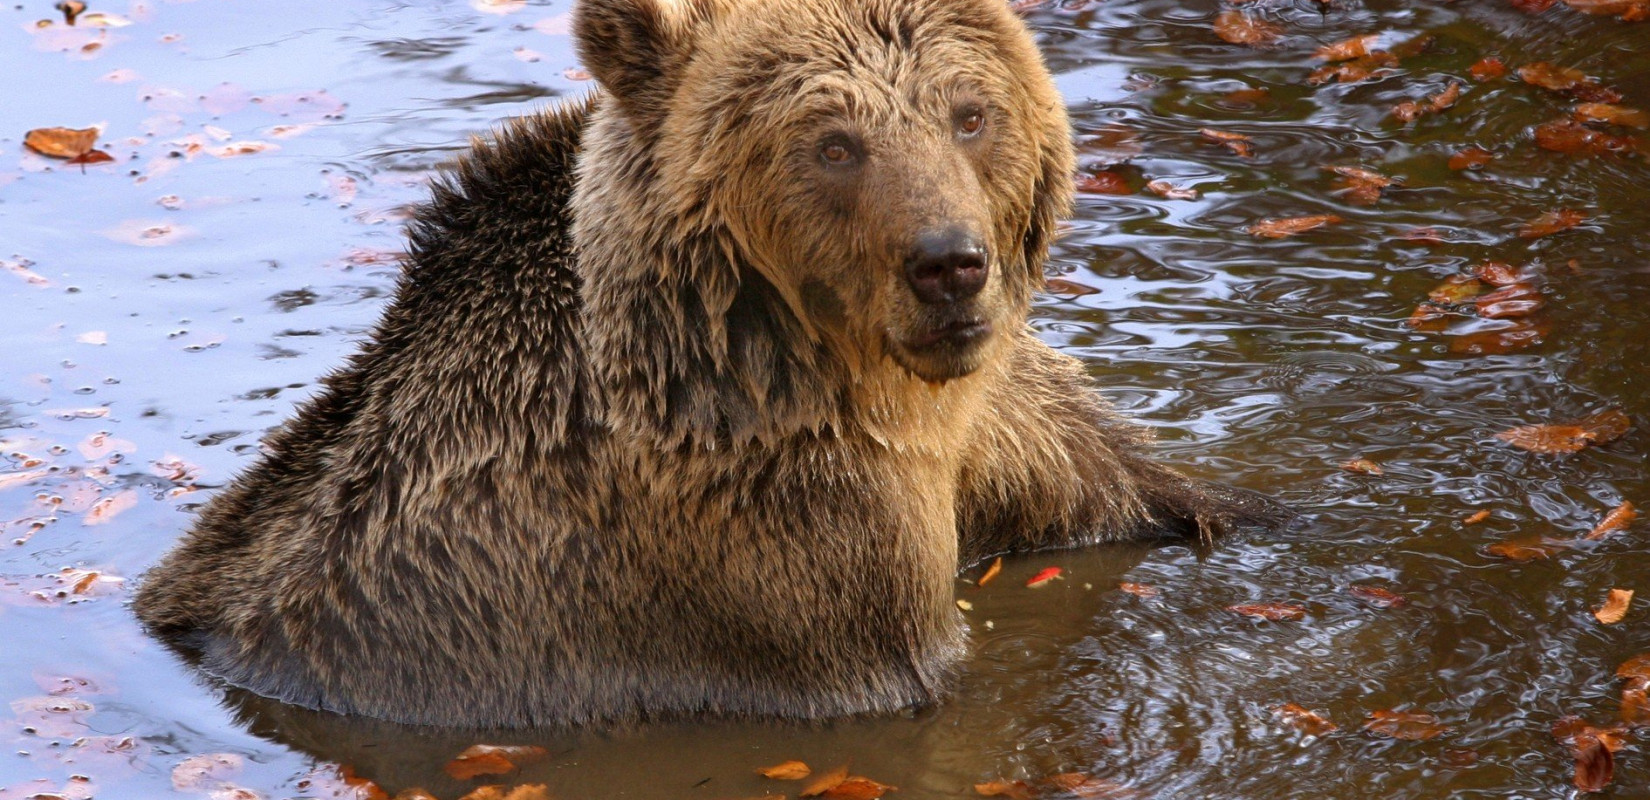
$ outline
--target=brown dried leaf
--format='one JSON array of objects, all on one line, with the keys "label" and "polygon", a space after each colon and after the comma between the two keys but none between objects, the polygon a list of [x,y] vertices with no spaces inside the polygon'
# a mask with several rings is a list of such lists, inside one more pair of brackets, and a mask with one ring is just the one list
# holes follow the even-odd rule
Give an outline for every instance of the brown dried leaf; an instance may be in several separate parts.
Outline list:
[{"label": "brown dried leaf", "polygon": [[1566,454],[1578,452],[1588,446],[1606,444],[1619,438],[1631,428],[1631,420],[1617,409],[1609,409],[1571,423],[1521,426],[1496,434],[1496,438],[1519,448],[1542,454]]},{"label": "brown dried leaf", "polygon": [[1650,0],[1563,0],[1567,5],[1579,12],[1594,15],[1616,15],[1624,22],[1642,21],[1650,18]]},{"label": "brown dried leaf", "polygon": [[891,791],[897,791],[897,787],[885,785],[873,780],[860,776],[853,776],[825,791],[822,796],[828,800],[876,800]]},{"label": "brown dried leaf", "polygon": [[1238,156],[1247,158],[1252,156],[1251,137],[1241,134],[1221,131],[1208,128],[1201,128],[1199,133],[1208,140],[1225,146]]},{"label": "brown dried leaf", "polygon": [[1338,41],[1318,48],[1314,55],[1319,59],[1332,62],[1345,61],[1362,57],[1373,51],[1380,38],[1380,34],[1369,34]]},{"label": "brown dried leaf", "polygon": [[1573,111],[1576,120],[1584,122],[1602,122],[1636,128],[1650,128],[1650,114],[1640,109],[1604,103],[1581,103]]},{"label": "brown dried leaf", "polygon": [[1544,213],[1522,226],[1518,233],[1519,238],[1531,239],[1542,237],[1574,227],[1586,219],[1586,215],[1578,211],[1567,209],[1561,209]]},{"label": "brown dried leaf", "polygon": [[1475,299],[1476,311],[1479,316],[1492,319],[1525,316],[1535,312],[1545,305],[1545,300],[1539,290],[1534,285],[1527,283],[1515,283],[1480,296]]},{"label": "brown dried leaf", "polygon": [[1242,11],[1234,9],[1230,9],[1218,14],[1213,23],[1214,33],[1222,40],[1229,43],[1245,45],[1259,48],[1271,45],[1282,35],[1283,31],[1279,26]]},{"label": "brown dried leaf", "polygon": [[1014,781],[996,780],[973,785],[977,795],[988,797],[1004,797],[1010,800],[1031,800],[1035,797],[1029,785],[1023,781]]},{"label": "brown dried leaf", "polygon": [[800,780],[811,774],[811,770],[804,762],[792,760],[768,767],[760,768],[756,772],[768,778],[778,780]]},{"label": "brown dried leaf", "polygon": [[1377,463],[1367,459],[1355,459],[1344,463],[1340,465],[1343,470],[1351,472],[1379,476],[1385,473]]},{"label": "brown dried leaf", "polygon": [[802,798],[820,796],[846,781],[849,777],[847,764],[843,764],[829,772],[820,774],[804,786],[799,795]]},{"label": "brown dried leaf", "polygon": [[1522,536],[1489,545],[1485,550],[1486,554],[1521,562],[1549,558],[1560,551],[1575,548],[1574,540],[1565,540],[1536,536]]},{"label": "brown dried leaf", "polygon": [[1637,728],[1650,727],[1650,693],[1644,688],[1639,688],[1629,685],[1623,689],[1621,702],[1620,717],[1623,723],[1630,727]]},{"label": "brown dried leaf", "polygon": [[1576,760],[1574,784],[1583,791],[1602,791],[1613,779],[1613,753],[1622,748],[1624,730],[1616,727],[1604,729],[1596,728],[1577,717],[1569,716],[1556,721],[1552,727],[1552,734],[1563,743],[1570,745]]},{"label": "brown dried leaf", "polygon": [[1490,518],[1491,514],[1490,510],[1481,510],[1469,516],[1463,520],[1463,524],[1468,525],[1473,525],[1484,521]]},{"label": "brown dried leaf", "polygon": [[1247,228],[1247,232],[1255,236],[1265,238],[1284,238],[1325,226],[1341,222],[1343,218],[1333,214],[1325,214],[1290,218],[1274,219],[1265,219]]},{"label": "brown dried leaf", "polygon": [[1166,199],[1177,200],[1195,200],[1199,198],[1199,192],[1195,189],[1179,188],[1164,180],[1159,179],[1148,182],[1145,189]]},{"label": "brown dried leaf", "polygon": [[1259,603],[1257,604],[1243,604],[1228,606],[1226,610],[1256,618],[1277,621],[1285,620],[1296,621],[1304,619],[1306,614],[1306,609],[1300,606],[1286,603]]},{"label": "brown dried leaf", "polygon": [[1518,74],[1523,81],[1552,91],[1568,94],[1580,100],[1592,102],[1617,103],[1623,98],[1619,93],[1602,85],[1579,70],[1571,68],[1562,68],[1547,62],[1534,62],[1518,69]]},{"label": "brown dried leaf", "polygon": [[1084,296],[1100,293],[1099,289],[1066,279],[1058,278],[1047,278],[1045,282],[1045,290],[1052,294],[1074,296]]},{"label": "brown dried leaf", "polygon": [[1274,715],[1283,722],[1307,735],[1320,737],[1338,730],[1338,726],[1321,715],[1295,703],[1288,703],[1273,710]]},{"label": "brown dried leaf", "polygon": [[1147,599],[1156,597],[1161,594],[1160,590],[1155,587],[1144,584],[1127,582],[1119,583],[1119,589],[1125,592],[1141,598]]},{"label": "brown dried leaf", "polygon": [[1134,193],[1126,178],[1114,172],[1101,171],[1093,174],[1082,174],[1077,176],[1075,180],[1076,190],[1081,193],[1119,195],[1126,195]]},{"label": "brown dried leaf", "polygon": [[1364,726],[1364,730],[1375,734],[1403,740],[1430,740],[1451,730],[1448,726],[1443,725],[1431,714],[1386,710],[1376,710],[1369,713],[1370,719]]},{"label": "brown dried leaf", "polygon": [[501,785],[484,785],[463,796],[458,800],[552,800],[546,784],[523,784],[507,788]]},{"label": "brown dried leaf", "polygon": [[515,771],[521,766],[541,759],[548,755],[548,749],[538,746],[516,745],[493,745],[477,744],[466,749],[443,767],[445,773],[458,780],[468,780],[478,776],[504,774]]},{"label": "brown dried leaf", "polygon": [[1638,142],[1630,137],[1610,135],[1587,127],[1579,122],[1568,118],[1554,120],[1537,126],[1534,132],[1535,141],[1540,148],[1556,152],[1587,155],[1630,154],[1638,149]]},{"label": "brown dried leaf", "polygon": [[1603,520],[1583,538],[1587,540],[1599,540],[1615,532],[1626,529],[1638,515],[1632,503],[1624,501],[1605,516]]},{"label": "brown dried leaf", "polygon": [[1466,275],[1452,275],[1429,292],[1428,299],[1432,302],[1445,305],[1457,305],[1467,302],[1483,292],[1486,288],[1482,282],[1475,277]]},{"label": "brown dried leaf", "polygon": [[1498,287],[1505,287],[1527,282],[1527,278],[1515,268],[1506,263],[1489,261],[1474,267],[1473,274],[1481,280],[1490,285]]},{"label": "brown dried leaf", "polygon": [[136,490],[126,489],[110,497],[105,497],[95,503],[81,518],[81,524],[86,526],[106,524],[119,514],[134,507],[138,504],[138,494]]},{"label": "brown dried leaf", "polygon": [[193,756],[185,759],[173,768],[171,776],[173,788],[183,792],[204,792],[223,784],[228,778],[240,772],[244,765],[244,758],[238,754],[228,753],[219,753]]},{"label": "brown dried leaf", "polygon": [[1449,169],[1458,171],[1479,169],[1495,159],[1494,154],[1486,150],[1475,147],[1470,147],[1456,153],[1451,156],[1448,163]]},{"label": "brown dried leaf", "polygon": [[70,159],[83,155],[92,149],[100,132],[98,128],[76,129],[54,127],[29,130],[25,135],[24,142],[25,147],[41,155],[55,158]]},{"label": "brown dried leaf", "polygon": [[1002,569],[1002,558],[998,556],[977,581],[977,585],[983,587],[998,576]]},{"label": "brown dried leaf", "polygon": [[1348,593],[1375,606],[1382,608],[1392,608],[1404,605],[1408,601],[1403,596],[1386,589],[1372,586],[1355,585],[1348,588]]},{"label": "brown dried leaf", "polygon": [[1458,336],[1453,339],[1450,346],[1450,352],[1469,355],[1501,354],[1519,351],[1541,343],[1550,330],[1550,325],[1546,323],[1536,323],[1529,320],[1520,320],[1515,324],[1509,327]]},{"label": "brown dried leaf", "polygon": [[1404,323],[1409,327],[1422,332],[1442,332],[1448,328],[1450,314],[1443,308],[1428,302],[1423,302],[1417,306]]},{"label": "brown dried leaf", "polygon": [[1504,77],[1509,69],[1498,57],[1487,57],[1469,67],[1469,74],[1475,81],[1484,82]]},{"label": "brown dried leaf", "polygon": [[1593,613],[1601,624],[1609,625],[1618,623],[1625,617],[1634,594],[1633,590],[1618,589],[1612,588],[1609,592],[1604,604]]}]

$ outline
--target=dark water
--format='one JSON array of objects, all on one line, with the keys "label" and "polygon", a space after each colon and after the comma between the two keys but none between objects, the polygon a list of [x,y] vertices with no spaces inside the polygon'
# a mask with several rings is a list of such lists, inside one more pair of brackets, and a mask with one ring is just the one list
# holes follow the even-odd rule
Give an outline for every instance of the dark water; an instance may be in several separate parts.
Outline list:
[{"label": "dark water", "polygon": [[[808,728],[752,725],[683,726],[573,737],[517,736],[552,753],[511,780],[548,783],[555,797],[732,798],[798,789],[754,776],[753,768],[789,759],[839,765],[901,787],[899,798],[971,796],[973,783],[1083,771],[1156,798],[1562,797],[1572,793],[1570,753],[1548,731],[1566,713],[1609,724],[1619,712],[1615,665],[1650,647],[1650,610],[1605,627],[1590,614],[1611,587],[1650,591],[1647,525],[1548,559],[1518,564],[1484,552],[1510,535],[1579,536],[1623,499],[1650,503],[1645,429],[1572,456],[1534,456],[1492,438],[1511,425],[1567,421],[1613,406],[1650,425],[1650,194],[1643,156],[1554,154],[1533,144],[1534,126],[1567,114],[1573,102],[1510,77],[1479,84],[1466,71],[1483,57],[1578,67],[1622,93],[1625,106],[1650,107],[1650,27],[1556,9],[1531,17],[1502,2],[1266,1],[1247,5],[1284,32],[1270,50],[1226,44],[1211,33],[1215,3],[1066,0],[1029,13],[1065,93],[1093,171],[1110,166],[1137,190],[1152,178],[1202,190],[1197,201],[1087,194],[1053,261],[1061,276],[1099,291],[1042,299],[1034,321],[1048,341],[1084,359],[1116,404],[1160,429],[1165,457],[1199,474],[1278,494],[1311,515],[1288,535],[1225,541],[1202,556],[1183,546],[1123,547],[1017,558],[985,589],[960,580],[976,647],[958,698],[921,714]],[[357,796],[335,778],[340,764],[394,792],[419,784],[447,799],[465,793],[439,766],[475,739],[352,722],[234,697],[202,683],[138,630],[124,605],[129,584],[186,529],[193,509],[255,453],[258,443],[360,339],[392,287],[402,205],[419,200],[431,171],[493,122],[584,91],[564,28],[568,0],[484,9],[454,2],[146,3],[104,8],[134,23],[92,34],[36,29],[50,3],[0,8],[0,248],[0,630],[1,799],[52,791],[114,799],[208,794],[173,790],[173,768],[193,754],[239,755],[231,782],[268,798]],[[1452,352],[1457,335],[1504,324],[1463,318],[1450,333],[1416,332],[1404,320],[1438,282],[1488,259],[1526,268],[1543,283],[1542,343],[1499,355]],[[1431,43],[1376,80],[1309,85],[1315,47],[1364,33]],[[115,163],[80,170],[23,151],[25,129],[98,124]],[[1368,711],[1430,711],[1452,730],[1432,741],[1395,741],[1359,731]],[[1324,166],[1362,166],[1403,179],[1373,207],[1348,204]],[[1650,798],[1650,747],[1631,738],[1618,758],[1612,796]],[[1327,213],[1344,222],[1288,239],[1259,240],[1243,230],[1263,218]],[[1516,237],[1522,222],[1559,207],[1585,212],[1581,227],[1532,241]],[[1440,93],[1454,80],[1465,89],[1456,106],[1402,125],[1390,107]],[[1309,738],[1272,716],[1286,702],[1325,714],[1342,730]],[[1226,606],[1289,601],[1307,609],[1303,621],[1255,622]],[[1448,156],[1469,145],[1498,154],[1482,171],[1451,171]],[[1347,593],[1354,584],[1398,591],[1408,604],[1385,610]],[[1252,136],[1248,159],[1198,135],[1203,127]],[[1033,592],[1024,580],[1043,566],[1062,566],[1067,579]],[[279,147],[221,158],[212,150],[244,141]],[[1339,465],[1358,457],[1378,462],[1383,475],[1352,474]],[[1117,590],[1120,580],[1157,587],[1151,600]],[[1416,227],[1435,227],[1439,243],[1404,238]]]}]

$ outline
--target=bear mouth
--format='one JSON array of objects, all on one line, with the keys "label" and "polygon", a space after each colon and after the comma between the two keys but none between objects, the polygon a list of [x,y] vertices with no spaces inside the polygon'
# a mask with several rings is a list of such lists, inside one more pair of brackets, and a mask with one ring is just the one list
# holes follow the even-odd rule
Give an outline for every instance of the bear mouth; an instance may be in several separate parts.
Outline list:
[{"label": "bear mouth", "polygon": [[982,363],[986,344],[995,330],[992,321],[980,316],[965,316],[932,323],[924,326],[915,333],[895,338],[891,353],[898,364],[913,376],[930,383],[941,383],[966,376],[976,371]]},{"label": "bear mouth", "polygon": [[992,331],[992,324],[982,317],[968,317],[952,320],[931,326],[926,330],[907,339],[905,343],[909,349],[920,352],[931,351],[939,349],[956,350],[965,350],[976,346],[988,338]]}]

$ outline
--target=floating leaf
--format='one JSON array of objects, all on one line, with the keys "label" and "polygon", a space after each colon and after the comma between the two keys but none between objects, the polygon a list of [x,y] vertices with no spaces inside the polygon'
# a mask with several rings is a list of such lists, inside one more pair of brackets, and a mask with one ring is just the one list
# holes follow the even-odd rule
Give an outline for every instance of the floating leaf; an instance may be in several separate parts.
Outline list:
[{"label": "floating leaf", "polygon": [[1295,703],[1288,703],[1273,710],[1274,715],[1280,720],[1307,735],[1320,737],[1338,730],[1338,726],[1321,715]]},{"label": "floating leaf", "polygon": [[1529,315],[1542,307],[1546,303],[1541,293],[1534,285],[1527,283],[1514,283],[1477,297],[1474,301],[1478,316],[1494,319]]},{"label": "floating leaf", "polygon": [[1038,588],[1047,584],[1056,579],[1061,579],[1062,568],[1057,567],[1049,567],[1040,571],[1027,581],[1026,586],[1032,588]]},{"label": "floating leaf", "polygon": [[1389,590],[1379,587],[1359,585],[1353,585],[1348,588],[1348,593],[1375,606],[1382,608],[1392,608],[1404,605],[1408,601],[1403,596]]},{"label": "floating leaf", "polygon": [[1458,152],[1451,156],[1448,163],[1449,169],[1458,171],[1480,169],[1495,159],[1494,154],[1481,148],[1471,147]]},{"label": "floating leaf", "polygon": [[1500,262],[1490,261],[1474,267],[1473,274],[1481,280],[1492,286],[1503,287],[1516,285],[1527,282],[1526,276],[1510,265]]},{"label": "floating leaf", "polygon": [[443,767],[445,773],[458,780],[467,780],[478,776],[506,774],[515,771],[521,766],[541,759],[548,755],[548,749],[539,746],[493,745],[477,744],[466,749]]},{"label": "floating leaf", "polygon": [[1201,128],[1199,133],[1208,140],[1225,146],[1235,154],[1241,157],[1252,157],[1251,137],[1243,134],[1233,133],[1206,128]]},{"label": "floating leaf", "polygon": [[1523,536],[1492,544],[1485,549],[1486,554],[1521,562],[1550,558],[1553,554],[1576,547],[1574,541],[1535,536]]},{"label": "floating leaf", "polygon": [[1481,510],[1474,513],[1463,520],[1463,524],[1468,525],[1472,525],[1480,523],[1490,518],[1492,513],[1488,510]]},{"label": "floating leaf", "polygon": [[1601,122],[1635,128],[1650,128],[1650,114],[1639,109],[1604,103],[1581,103],[1574,109],[1573,114],[1577,120],[1585,122]]},{"label": "floating leaf", "polygon": [[1458,336],[1453,339],[1450,346],[1450,352],[1471,355],[1501,354],[1515,352],[1542,343],[1551,326],[1546,323],[1537,323],[1526,320],[1519,320],[1508,327]]},{"label": "floating leaf", "polygon": [[1469,67],[1468,73],[1475,81],[1484,82],[1503,77],[1508,73],[1508,67],[1497,57],[1487,57]]},{"label": "floating leaf", "polygon": [[1384,474],[1383,469],[1376,463],[1367,459],[1355,459],[1341,464],[1341,469],[1351,472],[1379,476]]},{"label": "floating leaf", "polygon": [[1010,800],[1031,800],[1035,797],[1029,785],[1023,781],[1016,781],[996,780],[973,785],[977,795],[988,797],[1004,797]]},{"label": "floating leaf", "polygon": [[1076,191],[1092,194],[1125,195],[1134,193],[1127,180],[1116,172],[1102,171],[1092,174],[1081,174],[1075,180]]},{"label": "floating leaf", "polygon": [[1606,537],[1613,533],[1626,529],[1638,515],[1632,503],[1628,502],[1623,502],[1606,515],[1602,521],[1583,538],[1587,540],[1598,540]]},{"label": "floating leaf", "polygon": [[1372,205],[1380,199],[1383,190],[1397,182],[1393,179],[1373,171],[1357,167],[1337,166],[1329,168],[1340,177],[1336,192],[1352,203],[1358,205]]},{"label": "floating leaf", "polygon": [[81,519],[81,524],[86,526],[106,524],[119,514],[136,506],[138,502],[138,495],[136,490],[126,489],[112,496],[101,499],[89,509]]},{"label": "floating leaf", "polygon": [[1584,213],[1570,209],[1561,209],[1544,213],[1522,226],[1518,233],[1519,237],[1528,239],[1539,238],[1574,227],[1587,219]]},{"label": "floating leaf", "polygon": [[1602,791],[1613,779],[1613,753],[1621,749],[1625,731],[1620,728],[1595,728],[1577,717],[1569,716],[1556,721],[1552,727],[1552,734],[1561,742],[1569,745],[1575,758],[1575,785],[1584,792]]},{"label": "floating leaf", "polygon": [[1555,152],[1590,155],[1622,154],[1638,150],[1638,143],[1630,137],[1618,137],[1588,127],[1572,119],[1558,119],[1537,126],[1533,134],[1538,147]]},{"label": "floating leaf", "polygon": [[1085,296],[1099,293],[1099,289],[1062,278],[1047,278],[1045,282],[1045,290],[1053,294],[1074,296]]},{"label": "floating leaf", "polygon": [[1148,182],[1145,189],[1166,199],[1177,200],[1195,200],[1199,198],[1199,192],[1195,189],[1178,188],[1166,181],[1161,179]]},{"label": "floating leaf", "polygon": [[1377,710],[1369,713],[1370,719],[1364,726],[1365,731],[1379,735],[1406,740],[1430,740],[1451,730],[1448,726],[1443,725],[1432,715],[1423,713]]},{"label": "floating leaf", "polygon": [[1572,423],[1521,426],[1496,434],[1496,438],[1516,447],[1542,454],[1565,454],[1578,452],[1588,446],[1605,444],[1620,438],[1631,426],[1630,420],[1616,408],[1607,410]]},{"label": "floating leaf", "polygon": [[1243,604],[1228,606],[1227,610],[1244,615],[1262,619],[1277,621],[1298,621],[1304,619],[1306,614],[1306,609],[1300,606],[1286,603],[1260,603],[1258,604]]},{"label": "floating leaf", "polygon": [[1484,291],[1486,287],[1477,277],[1466,275],[1452,275],[1428,292],[1428,298],[1431,302],[1446,305],[1457,305],[1467,302]]},{"label": "floating leaf", "polygon": [[188,757],[173,768],[171,775],[172,786],[177,790],[183,792],[205,792],[217,787],[225,782],[230,777],[240,772],[244,765],[244,758],[238,754],[228,753],[215,753]]},{"label": "floating leaf", "polygon": [[1229,43],[1245,45],[1259,48],[1271,45],[1282,35],[1283,31],[1281,27],[1240,10],[1230,9],[1218,14],[1213,23],[1214,32],[1222,40]]},{"label": "floating leaf", "polygon": [[849,777],[847,764],[843,764],[829,772],[821,774],[804,786],[798,796],[805,798],[822,795],[846,781]]},{"label": "floating leaf", "polygon": [[1284,238],[1325,226],[1341,222],[1343,218],[1333,214],[1324,214],[1280,219],[1269,218],[1248,227],[1247,232],[1255,236],[1265,238]]},{"label": "floating leaf", "polygon": [[1569,7],[1582,13],[1597,15],[1609,15],[1618,16],[1623,22],[1634,22],[1650,19],[1650,0],[1563,0]]},{"label": "floating leaf", "polygon": [[984,586],[996,578],[1001,571],[1003,561],[1001,557],[997,557],[976,582],[978,586]]},{"label": "floating leaf", "polygon": [[1595,610],[1594,615],[1600,623],[1607,625],[1618,623],[1624,618],[1629,608],[1634,594],[1633,590],[1613,588],[1609,591],[1605,602],[1599,609]]},{"label": "floating leaf", "polygon": [[76,129],[55,127],[29,130],[25,135],[24,144],[28,149],[45,156],[66,159],[73,159],[86,153],[94,147],[100,132],[98,128]]},{"label": "floating leaf", "polygon": [[822,796],[828,800],[875,800],[884,796],[887,792],[897,790],[897,787],[889,786],[862,776],[852,776],[825,791]]},{"label": "floating leaf", "polygon": [[1155,587],[1149,585],[1137,583],[1124,582],[1119,584],[1119,588],[1123,591],[1141,598],[1154,598],[1161,594],[1160,590]]},{"label": "floating leaf", "polygon": [[1336,62],[1359,58],[1367,55],[1373,51],[1380,38],[1380,34],[1368,34],[1343,40],[1320,47],[1315,53],[1315,57],[1327,61]]},{"label": "floating leaf", "polygon": [[[500,785],[489,785],[481,786],[460,798],[458,800],[552,800],[546,784],[523,784],[507,788]],[[398,795],[397,800],[402,800]]]},{"label": "floating leaf", "polygon": [[761,768],[756,771],[767,778],[778,780],[799,780],[808,776],[811,772],[810,768],[803,762],[793,760],[767,767]]},{"label": "floating leaf", "polygon": [[1552,91],[1564,93],[1584,101],[1594,102],[1615,103],[1622,99],[1619,93],[1602,85],[1579,70],[1571,68],[1562,68],[1547,62],[1534,62],[1518,69],[1518,74],[1523,81]]}]

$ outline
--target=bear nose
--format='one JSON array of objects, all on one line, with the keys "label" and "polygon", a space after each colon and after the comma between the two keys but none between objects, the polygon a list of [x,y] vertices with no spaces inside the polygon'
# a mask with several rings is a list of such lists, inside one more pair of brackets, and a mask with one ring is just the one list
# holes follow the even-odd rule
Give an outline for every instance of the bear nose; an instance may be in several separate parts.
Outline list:
[{"label": "bear nose", "polygon": [[965,228],[955,227],[920,234],[905,264],[905,278],[919,301],[929,305],[949,305],[974,297],[984,288],[988,274],[986,247],[978,237]]}]

